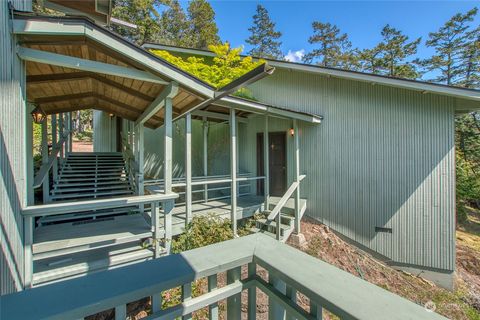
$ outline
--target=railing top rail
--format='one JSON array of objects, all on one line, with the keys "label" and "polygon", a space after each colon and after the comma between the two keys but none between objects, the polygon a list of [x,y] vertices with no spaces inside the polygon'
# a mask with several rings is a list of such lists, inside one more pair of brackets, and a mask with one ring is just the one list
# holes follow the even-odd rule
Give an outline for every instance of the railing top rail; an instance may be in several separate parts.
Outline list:
[{"label": "railing top rail", "polygon": [[92,274],[81,278],[73,279],[0,297],[0,318],[13,320],[20,319],[54,319],[79,318],[134,301],[147,296],[155,295],[162,291],[182,285],[201,278],[241,266],[251,262],[257,263],[316,303],[344,319],[381,320],[388,318],[392,320],[401,319],[444,320],[447,319],[411,302],[302,252],[262,234],[255,234],[193,250],[117,269]]},{"label": "railing top rail", "polygon": [[144,204],[155,202],[160,202],[168,200],[172,200],[178,198],[178,194],[174,193],[167,194],[160,194],[137,196],[133,196],[114,198],[70,202],[54,203],[43,205],[25,207],[22,211],[22,215],[31,217],[40,216],[48,216],[69,213],[112,208]]}]

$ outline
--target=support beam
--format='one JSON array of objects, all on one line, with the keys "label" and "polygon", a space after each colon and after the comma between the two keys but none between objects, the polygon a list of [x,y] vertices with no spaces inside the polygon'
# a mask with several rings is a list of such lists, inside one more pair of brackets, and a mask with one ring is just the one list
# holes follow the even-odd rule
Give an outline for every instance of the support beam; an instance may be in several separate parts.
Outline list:
[{"label": "support beam", "polygon": [[69,151],[70,153],[73,152],[73,121],[72,112],[69,112],[68,115],[69,122],[68,123],[69,136],[68,134]]},{"label": "support beam", "polygon": [[187,226],[192,218],[192,140],[192,128],[191,113],[187,113],[185,119],[185,177],[186,183],[185,194],[186,216],[186,220],[185,222]]},{"label": "support beam", "polygon": [[138,167],[136,181],[137,179],[137,195],[144,195],[144,128],[143,124],[142,124],[137,127],[137,161]]},{"label": "support beam", "polygon": [[265,115],[265,122],[264,127],[263,142],[264,148],[263,152],[264,164],[264,174],[265,178],[264,183],[265,209],[267,211],[269,211],[269,184],[270,180],[269,169],[269,134],[269,120],[268,115]]},{"label": "support beam", "polygon": [[178,91],[178,84],[172,81],[159,95],[147,108],[139,117],[134,124],[137,125],[143,124],[147,121],[158,112],[161,108],[165,106],[166,99],[172,99],[177,95]]},{"label": "support beam", "polygon": [[[208,128],[209,130],[208,124],[207,117],[204,116],[203,119],[203,174],[205,177],[208,176]],[[208,186],[206,183],[204,186],[204,196],[203,198],[205,203],[208,202]]]},{"label": "support beam", "polygon": [[[59,127],[60,137],[63,137],[65,132],[64,121],[64,115],[65,114],[61,113],[59,115]],[[60,163],[62,166],[65,155],[65,153],[64,144],[62,143],[60,151]]]},{"label": "support beam", "polygon": [[[195,116],[208,117],[208,118],[222,120],[228,121],[229,120],[229,116],[230,115],[217,112],[207,111],[201,110],[197,110],[193,112],[194,117]],[[248,119],[243,117],[238,117],[237,115],[237,122],[246,123],[248,122]]]},{"label": "support beam", "polygon": [[232,107],[230,110],[230,134],[231,140],[230,145],[231,179],[231,217],[232,229],[235,237],[237,234],[237,219],[236,215],[237,211],[237,151],[236,122],[236,118],[235,111]]},{"label": "support beam", "polygon": [[17,54],[22,60],[47,64],[74,69],[79,70],[105,74],[143,81],[165,85],[168,84],[166,81],[150,73],[136,69],[123,67],[122,66],[110,64],[63,55],[24,47],[17,47]]},{"label": "support beam", "polygon": [[298,124],[297,120],[293,120],[294,138],[294,181],[299,183],[294,193],[295,211],[294,232],[297,234],[301,233],[300,222],[301,217],[300,212],[300,162],[299,155],[300,157],[299,148],[299,135]]},{"label": "support beam", "polygon": [[[172,192],[172,141],[173,137],[172,122],[172,98],[165,98],[164,128],[164,193],[168,194]],[[165,249],[167,254],[170,254],[172,235],[172,213],[174,206],[174,201],[163,202],[165,236],[164,237]]]}]

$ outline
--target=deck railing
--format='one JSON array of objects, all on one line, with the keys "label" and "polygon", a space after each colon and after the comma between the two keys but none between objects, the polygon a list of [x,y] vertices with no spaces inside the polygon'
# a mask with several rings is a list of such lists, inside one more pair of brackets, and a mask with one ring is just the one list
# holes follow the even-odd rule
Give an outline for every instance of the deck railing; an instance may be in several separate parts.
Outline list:
[{"label": "deck railing", "polygon": [[[12,320],[21,319],[82,319],[87,316],[111,309],[115,309],[115,319],[127,319],[127,304],[147,297],[152,297],[151,314],[145,319],[174,319],[178,317],[190,319],[193,312],[208,307],[208,319],[218,319],[220,313],[226,312],[223,318],[234,320],[242,318],[242,291],[247,291],[243,304],[248,306],[245,312],[249,319],[255,319],[257,312],[257,288],[268,296],[268,311],[271,319],[322,319],[323,308],[343,319],[393,320],[404,319],[440,320],[445,318],[411,302],[304,253],[261,234],[256,234],[205,247],[112,270],[95,273],[84,277],[60,282],[0,297],[0,318]],[[174,306],[162,308],[162,292],[181,287],[182,302]],[[192,283],[200,279],[208,279],[208,292],[203,291],[192,297]],[[225,307],[220,308],[219,303],[226,300]]]},{"label": "deck railing", "polygon": [[[230,175],[213,175],[211,176],[200,176],[192,177],[192,187],[204,187],[192,190],[192,194],[203,194],[203,199],[192,201],[192,203],[204,202],[216,200],[226,199],[230,197],[230,194],[224,195],[217,195],[210,198],[209,193],[216,192],[223,192],[231,190],[231,182],[232,180]],[[251,182],[253,181],[265,179],[265,176],[254,176],[250,173],[238,173],[236,179],[238,183],[238,196],[252,195],[252,189]],[[149,179],[144,181],[148,190],[158,192],[163,191],[164,179]],[[185,189],[186,185],[186,181],[185,177],[172,178],[172,187]],[[185,191],[178,191],[178,195],[185,195]],[[184,202],[177,201],[175,205],[182,205]]]},{"label": "deck railing", "polygon": [[[69,214],[89,211],[109,209],[125,207],[150,205],[151,217],[152,234],[155,257],[160,256],[160,242],[163,241],[167,253],[169,252],[172,236],[172,219],[171,210],[174,200],[179,196],[175,192],[168,194],[160,194],[141,196],[131,196],[127,197],[78,201],[74,202],[61,202],[27,207],[22,210],[22,214],[25,222],[25,243],[26,271],[25,269],[27,287],[31,285],[33,272],[33,263],[32,248],[34,241],[34,223],[36,217],[46,217],[56,215]],[[160,207],[163,207],[164,228],[163,234],[160,229]],[[159,238],[163,235],[163,239]]]},{"label": "deck railing", "polygon": [[[293,194],[299,187],[301,182],[306,176],[304,175],[300,175],[298,181],[294,181],[290,186],[282,197],[275,206],[274,208],[269,214],[267,218],[267,222],[271,222],[276,221],[276,239],[279,240],[281,239],[281,212],[282,208],[286,205],[287,201],[291,198]],[[300,208],[299,199],[295,201],[295,220],[297,224],[301,219],[301,215]]]}]

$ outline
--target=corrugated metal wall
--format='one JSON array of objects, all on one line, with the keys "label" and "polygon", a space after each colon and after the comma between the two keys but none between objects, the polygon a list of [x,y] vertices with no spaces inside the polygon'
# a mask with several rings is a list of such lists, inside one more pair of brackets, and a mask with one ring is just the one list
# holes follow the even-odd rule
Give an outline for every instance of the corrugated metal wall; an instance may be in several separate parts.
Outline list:
[{"label": "corrugated metal wall", "polygon": [[[455,169],[454,146],[454,99],[365,83],[285,70],[277,70],[273,75],[253,84],[251,88],[255,97],[263,102],[325,116],[321,125],[300,124],[301,172],[308,176],[302,185],[302,197],[308,198],[308,215],[321,221],[344,235],[397,262],[447,270],[455,270]],[[247,135],[251,149],[244,161],[250,162],[250,168],[255,169],[254,133],[263,131],[263,121],[251,122]],[[391,228],[393,233],[375,232],[375,227]],[[284,129],[290,126],[285,122]]]},{"label": "corrugated metal wall", "polygon": [[102,111],[94,110],[93,113],[93,148],[94,152],[116,152],[117,146],[117,140],[116,127],[117,123],[116,116],[111,116],[107,113]]},{"label": "corrugated metal wall", "polygon": [[[0,1],[0,96],[0,223],[1,227],[0,234],[1,251],[0,256],[0,294],[7,294],[21,289],[23,285],[24,272],[23,227],[23,221],[21,215],[21,207],[26,205],[26,166],[25,162],[26,156],[26,117],[25,94],[25,71],[23,63],[19,60],[16,54],[16,41],[10,34],[11,26],[7,1]],[[31,3],[27,0],[16,0],[11,2],[17,10],[31,10]]]}]

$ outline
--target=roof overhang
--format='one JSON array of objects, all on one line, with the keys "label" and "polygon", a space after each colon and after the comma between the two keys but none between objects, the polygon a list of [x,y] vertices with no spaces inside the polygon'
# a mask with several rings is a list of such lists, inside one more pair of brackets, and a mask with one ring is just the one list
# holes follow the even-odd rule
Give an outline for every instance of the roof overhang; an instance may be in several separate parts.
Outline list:
[{"label": "roof overhang", "polygon": [[[350,71],[313,65],[268,59],[264,59],[273,67],[283,69],[324,75],[330,77],[334,77],[376,84],[389,86],[411,90],[419,91],[426,94],[428,93],[454,97],[465,100],[471,100],[473,103],[456,104],[462,108],[473,108],[471,110],[480,109],[480,90],[462,88],[438,84],[415,80],[403,79],[365,73],[362,72]],[[195,49],[148,43],[141,45],[146,49],[151,49],[164,50],[184,54],[200,56],[214,56],[213,52],[206,50]]]},{"label": "roof overhang", "polygon": [[44,110],[48,113],[64,112],[90,108],[99,109],[154,128],[163,124],[163,108],[157,99],[171,83],[175,83],[179,88],[167,96],[173,100],[173,112],[175,117],[179,117],[188,112],[207,106],[243,86],[272,73],[274,69],[264,64],[218,90],[160,58],[86,19],[77,17],[46,17],[16,12],[13,21],[13,31],[17,36],[18,43],[17,52],[20,58],[27,62],[27,99],[43,105]]},{"label": "roof overhang", "polygon": [[112,4],[112,0],[84,0],[80,1],[76,0],[42,0],[45,7],[50,9],[64,13],[68,15],[75,15],[80,16],[84,15],[93,20],[97,23],[103,25],[109,25],[111,16]]}]

